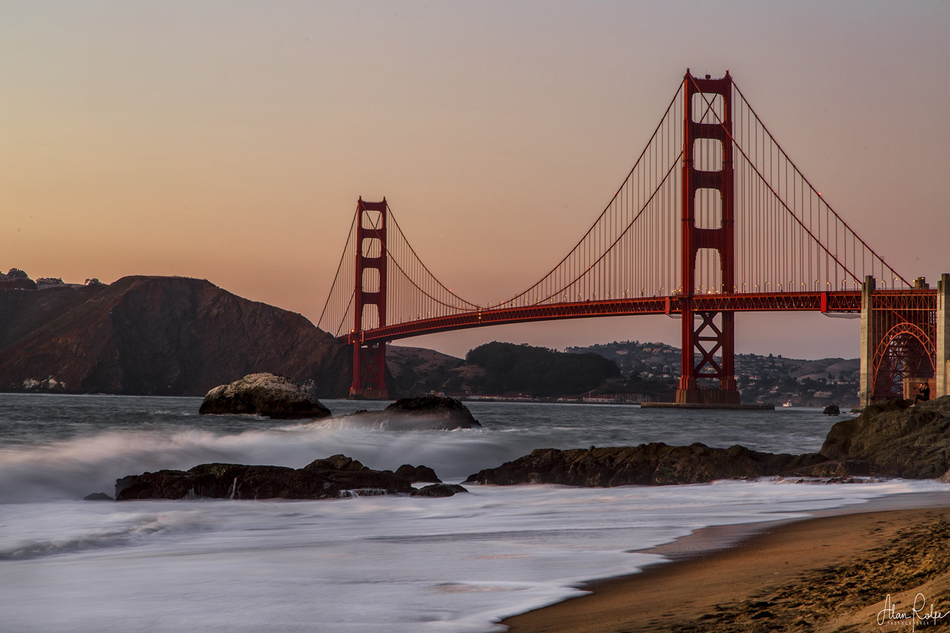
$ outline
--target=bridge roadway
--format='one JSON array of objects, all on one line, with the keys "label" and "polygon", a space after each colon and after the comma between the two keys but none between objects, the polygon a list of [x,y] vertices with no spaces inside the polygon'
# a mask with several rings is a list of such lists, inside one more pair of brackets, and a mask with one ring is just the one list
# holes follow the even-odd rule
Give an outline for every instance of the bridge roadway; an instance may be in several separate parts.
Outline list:
[{"label": "bridge roadway", "polygon": [[[686,297],[680,296],[649,297],[491,308],[417,320],[352,333],[339,338],[347,344],[358,342],[364,345],[441,332],[485,326],[574,318],[641,315],[668,315],[681,314]],[[861,290],[848,291],[787,293],[750,293],[694,295],[689,299],[693,312],[729,311],[738,312],[773,311],[809,311],[827,313],[861,313]],[[879,291],[880,294],[890,293],[901,294],[929,291],[904,290],[900,291]]]}]

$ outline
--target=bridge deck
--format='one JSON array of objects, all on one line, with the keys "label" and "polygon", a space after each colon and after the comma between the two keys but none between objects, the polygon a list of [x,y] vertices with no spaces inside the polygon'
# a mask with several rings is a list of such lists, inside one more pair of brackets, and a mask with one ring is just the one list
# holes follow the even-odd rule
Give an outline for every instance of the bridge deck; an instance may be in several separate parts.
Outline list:
[{"label": "bridge deck", "polygon": [[[440,332],[486,326],[574,318],[643,315],[681,315],[684,296],[663,297],[633,298],[495,308],[486,308],[444,316],[423,319],[366,330],[360,333],[352,333],[340,338],[350,345],[357,340],[365,344],[387,341]],[[832,292],[718,294],[696,295],[690,298],[693,311],[727,311],[740,312],[763,311],[807,311],[833,313],[853,313],[861,311],[861,292],[856,290]],[[901,291],[901,293],[935,293],[927,290]]]}]

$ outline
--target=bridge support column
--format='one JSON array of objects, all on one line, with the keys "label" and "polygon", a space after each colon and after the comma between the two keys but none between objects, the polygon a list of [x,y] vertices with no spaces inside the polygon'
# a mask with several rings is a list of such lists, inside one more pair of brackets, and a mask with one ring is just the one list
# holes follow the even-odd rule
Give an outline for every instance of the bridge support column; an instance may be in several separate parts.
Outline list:
[{"label": "bridge support column", "polygon": [[[684,136],[681,201],[682,243],[682,372],[675,402],[697,404],[740,404],[734,373],[734,313],[726,311],[712,312],[695,312],[690,301],[696,291],[720,294],[734,294],[734,180],[732,126],[732,80],[727,71],[722,79],[694,78],[688,71],[684,81]],[[703,249],[718,251],[720,267],[719,279],[708,278],[697,285],[696,274],[697,254]],[[718,379],[718,389],[702,389],[699,379]],[[717,191],[720,202],[718,214],[709,191]],[[698,120],[694,119],[694,104],[699,112]],[[701,218],[701,226],[697,226],[697,217]]]},{"label": "bridge support column", "polygon": [[936,384],[934,397],[950,395],[950,367],[947,366],[950,362],[950,275],[943,273],[937,285],[936,338],[935,362]]},{"label": "bridge support column", "polygon": [[863,408],[872,403],[874,391],[874,380],[873,361],[877,344],[875,333],[873,329],[872,312],[872,296],[875,289],[875,279],[871,276],[866,276],[862,286],[861,305],[860,351],[859,407]]},{"label": "bridge support column", "polygon": [[[938,383],[941,372],[946,376],[947,335],[946,308],[941,315],[940,302],[946,304],[946,294],[941,301],[941,293],[930,290],[923,277],[918,279],[913,290],[899,291],[883,289],[877,290],[874,278],[867,276],[862,287],[861,340],[861,369],[859,397],[861,407],[893,398],[913,398],[920,384],[929,383],[932,398],[941,392]],[[947,387],[945,377],[943,387]]]},{"label": "bridge support column", "polygon": [[380,202],[367,202],[359,198],[357,216],[355,283],[354,298],[354,328],[350,337],[353,347],[353,379],[350,390],[350,398],[387,399],[388,395],[386,380],[385,341],[363,344],[364,318],[369,328],[386,326],[387,266],[387,204],[385,198]]}]

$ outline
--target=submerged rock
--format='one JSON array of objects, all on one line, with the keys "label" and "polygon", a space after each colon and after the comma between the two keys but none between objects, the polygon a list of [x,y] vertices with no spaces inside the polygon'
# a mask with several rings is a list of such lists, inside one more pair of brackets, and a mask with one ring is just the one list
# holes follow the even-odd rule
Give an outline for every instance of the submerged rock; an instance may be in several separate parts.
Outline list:
[{"label": "submerged rock", "polygon": [[866,463],[873,474],[916,479],[941,477],[950,470],[950,395],[911,406],[911,401],[896,399],[880,405],[868,405],[859,416],[839,422],[832,427],[821,449],[822,454],[833,460],[858,460]]},{"label": "submerged rock", "polygon": [[464,428],[481,427],[480,423],[475,419],[467,407],[457,399],[448,397],[430,395],[414,398],[403,398],[388,406],[385,411],[392,414],[401,414],[410,415],[417,419],[423,418],[441,422],[448,428]]},{"label": "submerged rock", "polygon": [[92,493],[84,497],[84,501],[114,501],[114,498],[105,493],[98,492],[96,493]]},{"label": "submerged rock", "polygon": [[410,495],[414,497],[420,496],[427,497],[449,497],[459,493],[466,493],[469,491],[462,486],[457,484],[450,484],[439,483],[426,486],[420,489],[414,490]]},{"label": "submerged rock", "polygon": [[215,387],[206,394],[199,410],[200,414],[255,414],[278,419],[318,419],[330,416],[331,412],[321,403],[300,387],[287,378],[268,373],[255,373],[246,376],[232,383]]},{"label": "submerged rock", "polygon": [[381,411],[359,411],[346,417],[349,421],[390,430],[446,430],[476,428],[482,426],[473,416],[467,407],[457,399],[438,396],[424,396],[416,398],[406,398],[398,400]]},{"label": "submerged rock", "polygon": [[831,482],[856,482],[868,477],[938,478],[950,483],[950,395],[912,406],[907,400],[893,400],[881,405],[869,405],[859,417],[840,421],[832,427],[819,453],[796,455],[761,453],[737,445],[726,449],[714,449],[701,444],[676,447],[658,443],[629,447],[596,448],[567,450],[541,449],[495,468],[483,470],[471,476],[464,482],[502,485],[544,483],[580,486],[654,485],[709,482],[718,479],[752,479],[760,477],[815,478]]},{"label": "submerged rock", "polygon": [[371,491],[376,494],[411,494],[414,489],[409,481],[389,471],[375,471],[350,458],[340,454],[329,458],[317,460],[300,469],[276,466],[255,466],[215,463],[199,465],[187,471],[167,470],[125,477],[116,481],[116,500],[224,498],[233,499],[320,499],[346,497],[350,491]]},{"label": "submerged rock", "polygon": [[[720,479],[748,479],[792,473],[801,476],[821,476],[815,468],[829,460],[818,454],[794,455],[755,452],[739,445],[724,449],[711,448],[698,443],[687,446],[669,446],[660,442],[630,447],[613,447],[565,450],[541,449],[496,468],[483,470],[470,476],[464,483],[477,483],[502,485],[541,483],[594,487],[606,487],[622,485],[659,485],[708,482]],[[837,466],[828,465],[828,470],[836,470]]]},{"label": "submerged rock", "polygon": [[406,479],[412,483],[442,483],[433,469],[423,465],[417,466],[412,466],[408,464],[404,464],[395,471],[395,474]]}]

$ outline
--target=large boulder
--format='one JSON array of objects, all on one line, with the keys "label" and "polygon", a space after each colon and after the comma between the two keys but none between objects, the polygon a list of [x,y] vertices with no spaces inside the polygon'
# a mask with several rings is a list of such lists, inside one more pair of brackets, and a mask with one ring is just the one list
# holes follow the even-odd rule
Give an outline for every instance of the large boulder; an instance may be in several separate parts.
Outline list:
[{"label": "large boulder", "polygon": [[199,410],[200,414],[255,414],[278,419],[318,419],[330,416],[332,412],[300,387],[287,378],[268,373],[254,373],[246,376],[234,382],[211,389],[205,396]]},{"label": "large boulder", "polygon": [[395,474],[408,480],[412,483],[442,483],[432,468],[423,465],[417,466],[413,466],[409,464],[402,464],[395,472]]},{"label": "large boulder", "polygon": [[455,398],[429,395],[423,397],[399,399],[381,411],[359,411],[346,417],[348,422],[391,430],[448,430],[482,427],[465,405]]},{"label": "large boulder", "polygon": [[410,496],[417,497],[433,497],[438,498],[454,496],[456,494],[469,492],[463,486],[456,484],[435,483],[425,486],[412,492]]},{"label": "large boulder", "polygon": [[318,499],[346,497],[362,491],[371,494],[410,494],[415,490],[409,481],[389,471],[375,471],[350,458],[340,454],[329,458],[317,460],[300,469],[275,466],[254,466],[215,463],[199,465],[187,471],[167,470],[125,477],[116,481],[116,500],[221,498],[238,499]]},{"label": "large boulder", "polygon": [[897,399],[878,405],[871,405],[865,408],[860,416],[839,422],[832,427],[821,449],[821,453],[832,460],[859,460],[867,463],[871,472],[887,476],[909,478],[939,478],[950,470],[950,395],[911,406],[911,401]]},{"label": "large boulder", "polygon": [[660,442],[630,447],[611,447],[567,450],[538,449],[527,455],[492,469],[486,469],[470,476],[464,483],[505,485],[539,483],[594,487],[606,487],[624,485],[659,485],[709,482],[720,479],[752,479],[783,474],[802,476],[824,476],[830,472],[838,473],[837,467],[818,468],[826,459],[819,454],[794,455],[761,453],[736,445],[726,449],[716,449],[698,443],[687,446],[669,446]]}]

